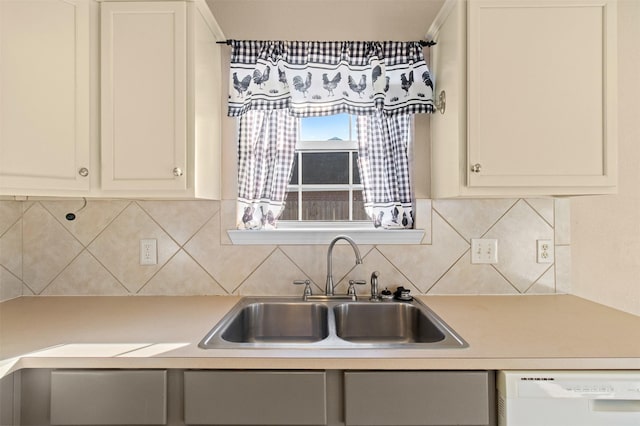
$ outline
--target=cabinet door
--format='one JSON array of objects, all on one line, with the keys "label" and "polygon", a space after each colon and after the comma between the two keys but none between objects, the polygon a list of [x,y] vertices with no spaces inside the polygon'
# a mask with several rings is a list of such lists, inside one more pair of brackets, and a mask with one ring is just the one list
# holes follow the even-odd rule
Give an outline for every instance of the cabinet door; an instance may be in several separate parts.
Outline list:
[{"label": "cabinet door", "polygon": [[[17,409],[19,402],[19,397],[15,396],[15,390],[16,386],[14,380],[15,375],[19,375],[21,373],[14,373],[0,378],[0,425],[13,425],[18,423]],[[16,412],[14,415],[14,409]]]},{"label": "cabinet door", "polygon": [[447,2],[440,11],[437,19],[430,29],[427,38],[436,40],[437,44],[430,48],[430,60],[435,82],[435,97],[445,96],[445,109],[430,116],[431,144],[431,198],[439,198],[459,195],[466,172],[467,117],[466,68],[466,8],[463,2]]},{"label": "cabinet door", "polygon": [[571,1],[505,0],[475,0],[468,3],[468,143],[467,184],[471,187],[503,187],[614,186],[616,182],[615,169],[616,160],[615,141],[616,18],[615,3],[601,0]]},{"label": "cabinet door", "polygon": [[89,191],[90,178],[80,169],[89,168],[90,143],[89,126],[89,3],[85,0],[1,0],[0,8],[0,195],[46,195],[53,190]]},{"label": "cabinet door", "polygon": [[290,371],[186,371],[184,378],[185,406],[185,424],[195,425],[327,425],[326,381],[324,372]]},{"label": "cabinet door", "polygon": [[486,371],[398,372],[363,372],[345,372],[345,424],[363,426],[386,425],[392,426],[417,425],[492,425],[494,414],[490,411],[493,401],[490,391],[494,382],[492,374]]},{"label": "cabinet door", "polygon": [[51,372],[51,425],[165,425],[167,420],[167,387],[166,370],[117,370],[60,370]]},{"label": "cabinet door", "polygon": [[101,17],[102,121],[101,125],[102,169],[102,189],[107,190],[186,190],[187,174],[186,152],[187,140],[186,122],[187,118],[186,92],[187,54],[186,2],[159,1],[155,2],[101,2]]}]

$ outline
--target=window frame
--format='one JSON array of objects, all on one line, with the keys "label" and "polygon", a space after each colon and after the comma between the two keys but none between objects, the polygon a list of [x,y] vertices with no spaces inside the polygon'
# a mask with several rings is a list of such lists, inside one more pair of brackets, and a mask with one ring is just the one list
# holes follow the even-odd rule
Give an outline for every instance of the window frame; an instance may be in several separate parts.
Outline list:
[{"label": "window frame", "polygon": [[[353,183],[354,172],[353,168],[354,164],[353,157],[358,151],[357,130],[356,125],[357,115],[343,113],[337,115],[344,115],[348,117],[348,140],[302,140],[303,125],[301,117],[296,144],[295,153],[298,164],[297,184],[288,184],[287,192],[297,192],[298,200],[298,220],[278,220],[278,229],[318,228],[322,229],[331,227],[363,229],[375,229],[373,223],[370,219],[354,220],[353,191],[365,191],[362,182],[358,184]],[[302,179],[303,168],[302,157],[305,153],[337,153],[344,152],[348,153],[349,180],[348,184],[303,184]],[[348,191],[349,209],[349,220],[319,221],[302,220],[302,208],[303,188],[320,191]],[[331,143],[331,149],[327,148],[327,143]],[[313,117],[314,120],[323,117]]]},{"label": "window frame", "polygon": [[[403,229],[395,230],[375,228],[372,220],[328,221],[278,220],[278,225],[276,229],[247,230],[229,229],[227,233],[233,245],[326,245],[337,236],[347,234],[358,244],[421,244],[425,235],[425,229]],[[331,141],[341,143],[341,148],[328,152],[350,151],[358,153],[358,142],[355,133],[356,116],[349,114],[350,137],[354,140],[346,141]],[[320,151],[325,152],[329,151],[323,145],[329,141],[308,141],[301,140],[301,125],[296,146],[296,155],[299,155],[299,151],[308,152]],[[363,190],[362,183],[353,185],[353,160],[350,153],[349,163],[350,173],[349,177],[351,190],[357,185]],[[301,167],[299,167],[298,184],[289,184],[287,189],[301,185]],[[324,189],[333,189],[339,186],[322,186]],[[350,197],[350,217],[352,213],[352,197]],[[299,191],[299,198],[303,192]]]}]

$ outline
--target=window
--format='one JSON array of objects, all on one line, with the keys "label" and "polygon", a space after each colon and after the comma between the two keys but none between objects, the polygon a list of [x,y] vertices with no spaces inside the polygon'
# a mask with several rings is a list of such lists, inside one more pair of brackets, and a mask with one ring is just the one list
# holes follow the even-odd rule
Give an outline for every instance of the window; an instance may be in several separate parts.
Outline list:
[{"label": "window", "polygon": [[326,244],[337,235],[347,234],[360,244],[420,244],[425,232],[419,229],[406,229],[401,232],[389,232],[374,227],[374,223],[364,212],[363,189],[358,166],[358,150],[356,116],[341,114],[329,116],[301,118],[297,140],[293,168],[287,190],[285,209],[279,219],[276,231],[254,232],[232,229],[227,232],[233,244],[304,244]]},{"label": "window", "polygon": [[282,221],[312,222],[348,222],[369,221],[364,209],[363,190],[357,163],[358,148],[355,116],[342,114],[329,116],[301,118],[299,137],[297,141],[293,169],[287,192],[285,209],[280,219],[280,225],[287,225]]}]

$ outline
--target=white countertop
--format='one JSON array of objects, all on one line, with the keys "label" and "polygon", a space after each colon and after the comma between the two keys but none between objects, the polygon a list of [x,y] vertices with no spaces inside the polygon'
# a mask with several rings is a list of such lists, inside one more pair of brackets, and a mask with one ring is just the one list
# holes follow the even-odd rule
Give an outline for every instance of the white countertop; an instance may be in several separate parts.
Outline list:
[{"label": "white countertop", "polygon": [[196,345],[240,298],[227,296],[115,296],[24,297],[0,303],[0,377],[21,368],[191,368],[214,369],[525,369],[640,369],[640,317],[622,312],[570,295],[534,295],[528,296],[421,296],[420,300],[426,304],[470,344],[464,349],[380,349],[325,349],[317,350],[231,349],[203,350]]}]

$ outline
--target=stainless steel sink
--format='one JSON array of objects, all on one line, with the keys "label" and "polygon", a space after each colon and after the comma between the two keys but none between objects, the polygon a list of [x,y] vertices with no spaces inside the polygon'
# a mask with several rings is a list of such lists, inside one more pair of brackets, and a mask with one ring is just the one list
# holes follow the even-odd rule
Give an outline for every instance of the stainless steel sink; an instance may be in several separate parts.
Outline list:
[{"label": "stainless steel sink", "polygon": [[242,308],[229,323],[222,333],[222,338],[228,342],[243,343],[280,343],[284,342],[305,343],[320,341],[328,336],[327,306],[315,303],[278,303],[256,302]]},{"label": "stainless steel sink", "polygon": [[404,303],[345,303],[334,307],[334,311],[336,327],[336,333],[339,338],[352,342],[369,343],[432,343],[441,341],[445,339],[445,335],[429,317],[420,309],[413,305]]},{"label": "stainless steel sink", "polygon": [[199,347],[206,349],[269,349],[273,348],[306,349],[442,349],[463,348],[469,345],[452,330],[434,313],[426,306],[418,301],[404,302],[383,302],[326,300],[319,302],[304,302],[297,298],[245,297],[201,340]]}]

